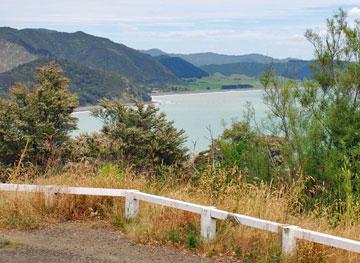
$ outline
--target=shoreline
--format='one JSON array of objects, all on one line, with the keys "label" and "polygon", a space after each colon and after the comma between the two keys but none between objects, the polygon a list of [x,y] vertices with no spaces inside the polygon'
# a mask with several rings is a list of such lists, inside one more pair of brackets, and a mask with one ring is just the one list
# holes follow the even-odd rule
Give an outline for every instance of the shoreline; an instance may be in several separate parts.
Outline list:
[{"label": "shoreline", "polygon": [[231,89],[226,89],[228,90],[222,89],[218,89],[202,90],[204,89],[199,90],[179,91],[163,91],[152,93],[150,93],[150,96],[153,97],[161,96],[176,95],[196,94],[216,93],[230,92],[239,91],[248,91],[263,90],[263,88],[261,87],[255,87],[251,88],[247,88]]},{"label": "shoreline", "polygon": [[[254,87],[252,88],[231,89],[227,90],[220,89],[202,90],[178,91],[166,91],[162,92],[150,93],[151,98],[156,97],[162,96],[183,95],[201,94],[218,93],[232,92],[237,91],[235,92],[242,91],[252,91],[263,90],[263,88],[259,87]],[[94,109],[98,109],[102,107],[98,105],[91,105],[89,106],[84,106],[76,108],[73,113],[78,113],[89,112],[93,110]],[[124,103],[125,105],[130,106],[135,105],[132,103],[126,102],[128,103]],[[151,101],[149,102],[145,102],[145,104],[157,104],[153,102],[155,101]]]},{"label": "shoreline", "polygon": [[90,106],[86,106],[78,107],[74,110],[73,114],[74,113],[89,112],[93,110],[93,109],[102,108],[98,105],[94,105]]}]

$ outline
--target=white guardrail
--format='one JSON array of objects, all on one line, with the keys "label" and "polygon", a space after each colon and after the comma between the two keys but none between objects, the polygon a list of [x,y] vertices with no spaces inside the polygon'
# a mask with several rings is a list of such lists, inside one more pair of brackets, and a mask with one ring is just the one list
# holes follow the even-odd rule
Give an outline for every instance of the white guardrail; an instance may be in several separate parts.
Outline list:
[{"label": "white guardrail", "polygon": [[139,209],[139,201],[143,201],[194,213],[201,215],[201,237],[205,243],[212,240],[216,237],[216,220],[228,220],[243,225],[279,234],[281,238],[282,251],[286,255],[293,255],[296,251],[296,240],[300,239],[342,249],[358,253],[360,253],[360,242],[348,239],[300,228],[296,226],[277,223],[248,216],[224,211],[210,206],[205,206],[158,196],[140,192],[136,190],[120,189],[89,188],[79,187],[53,186],[32,185],[17,184],[0,184],[0,191],[21,192],[37,192],[44,193],[46,206],[51,206],[55,200],[56,194],[87,195],[96,196],[125,197],[125,218],[132,219],[137,216]]}]

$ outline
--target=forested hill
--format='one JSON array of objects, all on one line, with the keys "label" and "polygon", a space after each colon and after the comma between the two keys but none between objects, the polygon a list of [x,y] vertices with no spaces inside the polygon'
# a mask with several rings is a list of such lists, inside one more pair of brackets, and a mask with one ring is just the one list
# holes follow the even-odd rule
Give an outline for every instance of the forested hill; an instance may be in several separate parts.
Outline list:
[{"label": "forested hill", "polygon": [[172,57],[179,57],[196,66],[214,65],[218,65],[238,63],[259,63],[263,64],[276,63],[285,63],[295,59],[289,58],[283,59],[279,59],[259,54],[230,55],[221,54],[210,52],[198,53],[186,54],[166,53],[159,49],[152,49],[148,50],[141,51],[144,53],[156,57],[162,55],[166,55]]},{"label": "forested hill", "polygon": [[87,34],[83,32],[66,33],[43,29],[26,29],[20,30],[4,27],[0,29],[0,39],[6,42],[8,46],[15,46],[26,51],[29,55],[25,57],[27,62],[33,60],[33,56],[40,57],[54,57],[68,60],[91,68],[119,74],[128,78],[128,79],[137,83],[155,84],[159,84],[171,82],[177,82],[178,80],[171,72],[160,63],[149,56],[127,46],[113,42],[107,39]]},{"label": "forested hill", "polygon": [[181,54],[174,54],[174,56],[180,57],[197,66],[209,65],[214,64],[220,65],[221,64],[239,63],[248,62],[261,63],[266,64],[274,62],[277,63],[287,62],[287,59],[282,60],[259,54],[232,55],[226,55],[209,52],[207,53]]},{"label": "forested hill", "polygon": [[200,78],[209,76],[209,74],[203,70],[186,61],[183,59],[176,57],[172,57],[164,55],[162,55],[155,58],[163,65],[170,70],[175,75],[180,78]]},{"label": "forested hill", "polygon": [[311,61],[296,60],[292,60],[285,63],[270,63],[266,64],[262,63],[248,62],[236,63],[220,65],[207,65],[200,67],[205,71],[209,73],[209,74],[220,73],[224,75],[229,76],[233,74],[241,74],[256,78],[261,77],[262,73],[270,69],[275,70],[278,75],[288,78],[297,79],[312,79],[312,70],[310,65],[315,62]]},{"label": "forested hill", "polygon": [[38,67],[45,65],[53,61],[55,62],[63,68],[65,76],[70,79],[70,90],[78,94],[80,105],[96,104],[101,98],[116,98],[126,100],[130,99],[132,97],[140,98],[146,101],[151,100],[150,96],[142,89],[132,83],[126,78],[114,73],[105,72],[100,70],[90,68],[64,59],[44,58],[40,58],[36,60],[17,67],[9,71],[0,74],[0,96],[6,96],[8,92],[8,88],[17,82],[23,83],[29,87],[32,88],[34,84],[33,76],[34,76]]}]

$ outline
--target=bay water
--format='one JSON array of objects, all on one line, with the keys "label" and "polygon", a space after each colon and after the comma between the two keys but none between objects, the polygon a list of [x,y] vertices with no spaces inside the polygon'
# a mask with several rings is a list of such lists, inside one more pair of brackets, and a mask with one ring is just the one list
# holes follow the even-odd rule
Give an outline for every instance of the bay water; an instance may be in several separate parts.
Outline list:
[{"label": "bay water", "polygon": [[[211,142],[211,133],[214,138],[218,137],[225,128],[230,126],[233,121],[240,121],[243,117],[247,102],[250,102],[255,111],[256,120],[260,120],[266,117],[266,106],[263,102],[263,90],[241,90],[222,92],[196,93],[188,94],[177,94],[153,96],[153,101],[160,110],[166,113],[168,119],[174,121],[174,125],[180,129],[184,129],[187,136],[187,140],[186,145],[191,151],[198,152],[206,149]],[[89,111],[73,113],[78,119],[78,130],[72,134],[75,136],[85,132],[89,133],[101,130],[102,125],[101,121],[93,117]]]}]

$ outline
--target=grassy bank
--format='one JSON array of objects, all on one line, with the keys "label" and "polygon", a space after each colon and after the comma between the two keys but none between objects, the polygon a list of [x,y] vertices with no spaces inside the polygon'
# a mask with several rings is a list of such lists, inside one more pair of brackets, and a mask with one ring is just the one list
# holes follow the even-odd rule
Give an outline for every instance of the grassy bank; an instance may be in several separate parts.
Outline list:
[{"label": "grassy bank", "polygon": [[263,87],[258,79],[244,75],[236,74],[229,76],[225,76],[221,74],[217,73],[210,76],[193,80],[181,85],[174,85],[170,87],[170,91],[176,92],[189,91],[198,91],[217,90],[221,90],[222,87],[226,85],[242,85],[246,84],[251,85],[255,88]]},{"label": "grassy bank", "polygon": [[[124,205],[122,199],[92,197],[58,196],[55,205],[49,209],[45,207],[42,195],[38,194],[0,193],[0,227],[14,229],[29,229],[41,227],[47,224],[70,220],[79,220],[89,218],[105,220],[117,227],[138,242],[167,244],[186,249],[190,249],[199,254],[215,257],[226,257],[236,260],[247,262],[359,262],[360,256],[355,254],[307,242],[301,242],[296,257],[292,259],[286,259],[281,258],[278,236],[270,233],[236,225],[230,222],[218,222],[218,232],[216,240],[208,244],[203,244],[199,237],[199,216],[190,213],[149,204],[141,203],[140,213],[137,219],[133,221],[124,220]],[[360,225],[349,225],[346,218],[339,218],[339,223],[335,227],[330,221],[326,211],[314,211],[310,214],[305,214],[298,211],[299,207],[295,203],[302,188],[301,182],[275,190],[268,185],[257,186],[247,183],[240,177],[234,182],[225,186],[224,181],[231,170],[218,170],[214,172],[210,169],[196,182],[177,181],[170,178],[159,181],[152,181],[143,176],[135,175],[131,170],[120,170],[113,166],[107,165],[97,169],[85,164],[78,164],[60,173],[53,171],[34,180],[29,179],[36,175],[27,172],[28,179],[21,179],[13,178],[11,182],[26,183],[115,188],[127,188],[136,189],[146,192],[205,205],[212,205],[225,210],[253,216],[278,222],[297,225],[309,229],[354,239],[360,240]]]}]

